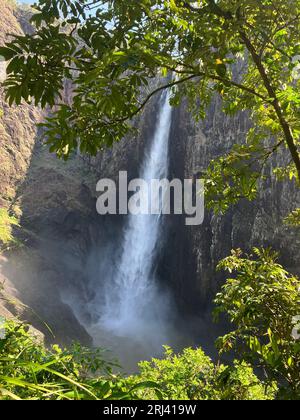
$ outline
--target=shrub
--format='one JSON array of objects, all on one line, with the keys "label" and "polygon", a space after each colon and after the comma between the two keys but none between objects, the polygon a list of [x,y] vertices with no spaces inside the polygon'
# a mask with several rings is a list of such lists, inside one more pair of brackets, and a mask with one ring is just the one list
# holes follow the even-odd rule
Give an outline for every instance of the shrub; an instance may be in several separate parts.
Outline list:
[{"label": "shrub", "polygon": [[[159,384],[159,389],[163,399],[172,400],[266,400],[274,398],[276,387],[265,387],[254,374],[252,368],[246,363],[235,362],[233,366],[215,365],[209,357],[200,348],[196,349],[187,348],[181,354],[176,355],[171,348],[166,347],[165,356],[163,359],[154,359],[150,362],[143,362],[139,363],[140,371],[139,375],[128,378],[127,383],[133,385],[137,382],[151,381],[155,383]],[[154,389],[143,389],[139,391],[139,397],[145,399],[156,399],[161,398]]]},{"label": "shrub", "polygon": [[136,399],[183,400],[220,400],[224,399],[237,400],[258,399],[262,400],[274,398],[274,389],[266,389],[254,374],[252,368],[245,363],[236,363],[232,366],[214,365],[210,358],[200,349],[185,349],[181,355],[175,355],[171,348],[166,347],[165,358],[140,363],[140,374],[126,378],[113,373],[114,364],[104,360],[103,351],[99,349],[91,350],[75,344],[71,350],[64,350],[57,346],[47,349],[30,334],[26,325],[12,321],[6,321],[0,337],[0,399],[67,400],[105,399],[114,400]]},{"label": "shrub", "polygon": [[216,316],[225,311],[236,329],[218,340],[217,345],[221,351],[236,350],[241,358],[263,369],[267,376],[268,381],[276,380],[280,385],[280,391],[277,398],[300,399],[300,343],[297,324],[299,319],[300,309],[300,282],[298,278],[288,273],[277,262],[277,254],[269,250],[259,249],[254,249],[255,258],[247,256],[243,258],[241,251],[233,251],[232,255],[221,262],[219,268],[235,274],[234,278],[228,279],[220,294],[216,297]]},{"label": "shrub", "polygon": [[106,399],[136,399],[135,391],[145,386],[154,388],[156,384],[147,384],[137,383],[129,389],[122,378],[113,374],[114,364],[103,360],[103,350],[99,349],[93,350],[87,349],[75,344],[71,350],[64,350],[55,345],[50,349],[46,349],[43,344],[36,341],[28,331],[28,326],[12,321],[5,321],[4,328],[5,334],[0,334],[0,399],[69,400],[84,400],[89,399],[93,400]]},{"label": "shrub", "polygon": [[12,233],[12,227],[18,225],[18,222],[16,218],[9,215],[8,211],[5,209],[1,208],[0,211],[0,250],[1,248],[1,243],[3,247],[4,246],[8,246],[10,243],[14,242],[14,239]]}]

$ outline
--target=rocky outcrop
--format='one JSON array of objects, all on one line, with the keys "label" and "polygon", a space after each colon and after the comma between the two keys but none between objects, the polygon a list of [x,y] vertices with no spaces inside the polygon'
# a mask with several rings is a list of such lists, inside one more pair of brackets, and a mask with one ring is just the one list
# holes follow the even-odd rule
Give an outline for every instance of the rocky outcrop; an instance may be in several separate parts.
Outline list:
[{"label": "rocky outcrop", "polygon": [[[13,202],[15,195],[16,187],[26,175],[31,159],[35,143],[37,130],[36,125],[41,119],[41,112],[33,106],[25,105],[21,107],[9,107],[4,98],[3,90],[0,86],[0,111],[2,115],[0,119],[0,178],[1,186],[0,207],[6,207]],[[11,2],[1,1],[0,6],[0,45],[4,44],[5,40],[8,40],[10,33],[22,34],[22,30],[15,13],[15,8]],[[0,70],[0,80],[5,79],[5,64],[2,60]]]},{"label": "rocky outcrop", "polygon": [[[58,341],[66,345],[75,339],[87,344],[91,344],[91,339],[76,318],[70,307],[61,301],[61,286],[68,281],[66,271],[74,284],[82,282],[82,272],[78,273],[78,266],[82,270],[83,264],[79,263],[86,258],[93,233],[93,216],[95,205],[95,199],[91,191],[95,184],[88,164],[79,157],[75,156],[66,164],[56,159],[40,141],[37,124],[43,117],[42,112],[36,107],[24,104],[11,107],[5,102],[2,88],[0,88],[0,109],[2,115],[0,121],[0,207],[5,208],[19,219],[20,227],[14,227],[14,235],[21,245],[17,246],[1,257],[0,266],[1,279],[0,315],[16,316],[28,321],[44,333],[47,341]],[[10,2],[0,0],[0,45],[8,38],[8,33],[22,34],[23,30],[30,31],[28,8],[17,8]],[[5,63],[1,62],[2,78],[5,74]]]}]

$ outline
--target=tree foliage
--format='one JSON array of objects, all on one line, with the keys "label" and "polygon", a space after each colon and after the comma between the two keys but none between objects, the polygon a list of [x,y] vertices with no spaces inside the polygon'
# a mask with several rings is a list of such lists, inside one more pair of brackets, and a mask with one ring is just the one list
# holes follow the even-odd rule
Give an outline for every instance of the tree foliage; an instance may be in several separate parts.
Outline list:
[{"label": "tree foliage", "polygon": [[[293,165],[289,171],[289,176],[300,178],[299,136],[300,132],[299,115],[300,0],[218,0],[185,1],[180,0],[56,0],[39,0],[32,19],[38,30],[32,35],[18,36],[0,50],[0,54],[10,61],[7,71],[8,77],[4,84],[9,102],[18,104],[22,100],[52,107],[53,111],[46,124],[46,136],[51,150],[66,158],[79,146],[82,152],[96,154],[98,150],[119,140],[132,128],[132,118],[140,112],[155,93],[166,88],[172,89],[171,104],[176,105],[186,96],[196,117],[203,117],[208,104],[215,95],[221,95],[225,112],[231,114],[244,110],[250,110],[254,128],[249,132],[247,143],[238,151],[238,145],[228,158],[213,162],[208,175],[215,173],[210,179],[212,190],[210,200],[212,207],[220,198],[220,189],[216,190],[221,180],[226,184],[224,203],[233,195],[251,197],[255,194],[257,182],[265,164],[273,153],[284,146],[289,149]],[[74,95],[70,104],[61,103],[61,93],[65,79],[70,79],[74,86]],[[157,86],[158,74],[168,78]],[[227,173],[238,155],[238,168],[233,164],[233,172]]]},{"label": "tree foliage", "polygon": [[241,251],[233,251],[232,255],[224,260],[219,265],[219,269],[224,269],[230,273],[236,273],[235,277],[229,279],[216,299],[216,315],[225,312],[236,329],[218,340],[218,347],[223,351],[237,350],[240,357],[263,368],[269,380],[277,380],[281,387],[281,396],[289,398],[300,398],[300,343],[298,331],[299,327],[300,303],[300,282],[298,278],[289,274],[277,262],[277,254],[269,250],[254,249],[255,258],[243,257]]},{"label": "tree foliage", "polygon": [[286,217],[285,222],[287,225],[296,227],[300,227],[300,208],[298,208],[295,210],[290,214]]}]

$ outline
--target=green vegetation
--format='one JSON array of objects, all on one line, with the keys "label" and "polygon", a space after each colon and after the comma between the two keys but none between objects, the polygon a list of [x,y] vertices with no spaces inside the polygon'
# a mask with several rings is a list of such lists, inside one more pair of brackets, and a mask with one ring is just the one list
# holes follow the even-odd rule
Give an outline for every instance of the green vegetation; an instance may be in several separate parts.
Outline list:
[{"label": "green vegetation", "polygon": [[289,274],[276,262],[277,254],[268,250],[254,249],[256,259],[243,258],[241,251],[237,251],[220,263],[219,268],[224,269],[231,273],[237,273],[236,277],[228,280],[221,293],[217,295],[216,302],[217,307],[216,315],[224,312],[229,315],[231,323],[236,327],[235,331],[219,339],[217,344],[221,352],[236,349],[238,356],[264,369],[267,379],[271,381],[275,380],[281,385],[281,392],[289,398],[300,398],[300,341],[296,339],[299,326],[300,304],[300,282],[298,278]]},{"label": "green vegetation", "polygon": [[[112,374],[113,364],[103,361],[103,356],[100,350],[91,351],[76,344],[71,350],[63,350],[57,346],[53,346],[49,351],[42,344],[37,342],[28,331],[27,326],[8,320],[3,326],[3,330],[0,339],[0,399],[33,399],[44,400],[123,399],[135,398],[135,391],[145,386],[150,387],[156,384],[146,384],[140,383],[127,389],[124,386],[124,381]],[[96,372],[102,372],[101,376],[96,379],[92,378]]]},{"label": "green vegetation", "polygon": [[[239,359],[226,366],[221,363],[215,363],[200,349],[185,349],[182,354],[177,355],[166,346],[164,358],[139,363],[140,373],[129,377],[113,374],[114,365],[105,361],[104,353],[100,350],[89,350],[76,345],[70,350],[63,350],[56,346],[49,350],[32,338],[24,325],[10,321],[5,324],[6,333],[0,341],[0,396],[5,399],[162,399],[219,400],[241,400],[300,399],[300,345],[297,322],[297,317],[300,305],[300,281],[286,272],[276,261],[276,256],[269,251],[254,249],[256,259],[244,258],[238,250],[220,264],[220,269],[237,272],[235,279],[229,279],[216,299],[216,314],[225,312],[237,329],[218,340],[217,345],[220,352],[236,350]],[[254,373],[253,368],[259,368],[260,374],[258,378]]]},{"label": "green vegetation", "polygon": [[300,210],[299,208],[295,210],[285,219],[286,224],[290,226],[294,226],[299,227],[300,225]]},{"label": "green vegetation", "polygon": [[9,321],[4,324],[6,332],[4,338],[0,339],[0,399],[72,400],[123,399],[183,399],[212,400],[230,399],[234,400],[273,399],[276,392],[276,386],[265,387],[254,374],[252,368],[246,364],[236,362],[233,367],[226,367],[222,365],[214,365],[201,349],[196,350],[186,349],[182,355],[177,356],[173,354],[171,349],[166,349],[166,359],[140,363],[141,374],[126,378],[112,373],[114,365],[104,361],[102,352],[98,350],[92,351],[75,344],[72,350],[63,350],[56,346],[49,350],[37,342],[30,334],[24,325]]},{"label": "green vegetation", "polygon": [[13,226],[18,226],[18,220],[14,217],[9,215],[8,211],[4,208],[0,209],[0,251],[2,247],[3,248],[7,248],[11,243],[15,243],[16,242],[14,238],[13,237],[13,232],[12,234]]},{"label": "green vegetation", "polygon": [[[139,364],[140,370],[140,374],[134,377],[129,378],[126,382],[134,384],[140,381],[151,381],[156,382],[159,386],[164,399],[174,400],[264,400],[273,399],[276,394],[276,385],[273,384],[268,388],[254,375],[252,367],[246,363],[242,363],[235,361],[232,366],[225,366],[221,364],[214,364],[208,356],[200,349],[194,350],[189,348],[184,350],[181,355],[175,355],[171,349],[167,347],[164,359],[154,359],[150,362],[142,362]],[[138,392],[139,397],[145,399],[155,399],[156,395],[154,390],[145,388]]]},{"label": "green vegetation", "polygon": [[[23,101],[52,108],[53,112],[44,125],[46,141],[52,152],[65,159],[79,147],[81,152],[93,155],[123,138],[133,128],[132,119],[140,113],[155,94],[165,89],[171,90],[171,104],[176,107],[186,98],[196,119],[202,119],[213,98],[220,97],[225,113],[231,116],[244,111],[249,113],[252,123],[244,144],[235,144],[230,152],[211,162],[206,172],[206,203],[217,212],[223,212],[242,198],[255,199],[266,166],[275,153],[282,152],[288,155],[289,164],[274,169],[273,175],[299,185],[300,177],[300,64],[300,0],[203,0],[199,1],[183,0],[39,0],[31,20],[37,32],[15,38],[0,50],[0,54],[8,61],[7,78],[3,84],[9,104],[19,104]],[[228,366],[213,363],[201,350],[186,349],[181,355],[176,355],[167,347],[164,359],[140,363],[140,374],[126,378],[113,373],[113,367],[103,361],[103,355],[77,346],[72,350],[46,349],[31,338],[24,326],[11,322],[6,323],[6,337],[0,340],[0,393],[4,399],[133,399],[143,398],[176,399],[300,399],[300,346],[297,322],[300,311],[300,281],[277,263],[275,254],[268,250],[254,249],[254,256],[244,256],[238,250],[219,264],[219,269],[228,271],[232,275],[216,298],[216,318],[221,312],[228,315],[234,330],[216,342],[220,353],[231,351],[238,360]],[[12,226],[18,223],[4,210],[0,210],[0,241],[6,245],[12,240]],[[66,78],[74,84],[74,95],[69,105],[62,103],[62,91]],[[286,218],[287,225],[300,227],[299,208]]]},{"label": "green vegetation", "polygon": [[[0,50],[0,54],[10,61],[7,69],[8,77],[4,84],[9,104],[20,104],[22,100],[53,108],[53,114],[45,124],[47,141],[51,150],[66,159],[79,145],[82,153],[96,154],[100,149],[122,139],[132,127],[132,118],[140,113],[155,93],[167,88],[172,90],[171,102],[175,107],[186,97],[196,118],[203,118],[208,105],[217,94],[222,98],[224,112],[232,116],[240,111],[249,110],[253,124],[244,145],[236,145],[229,155],[213,161],[207,174],[209,205],[223,211],[237,198],[245,197],[251,199],[256,195],[258,182],[266,164],[276,151],[287,148],[290,154],[291,164],[283,170],[290,179],[300,179],[299,127],[299,63],[300,1],[264,0],[205,0],[201,1],[167,0],[118,1],[106,0],[39,0],[32,19],[37,29],[34,34],[17,37]],[[71,80],[75,88],[75,94],[70,105],[62,104],[61,93],[65,79]],[[159,81],[157,75],[166,76],[166,81]]]}]

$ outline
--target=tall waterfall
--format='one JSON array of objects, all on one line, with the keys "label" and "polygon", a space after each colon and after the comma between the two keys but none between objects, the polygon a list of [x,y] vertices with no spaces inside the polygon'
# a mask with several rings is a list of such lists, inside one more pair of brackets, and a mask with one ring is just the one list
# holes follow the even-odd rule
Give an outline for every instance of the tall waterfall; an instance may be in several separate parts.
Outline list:
[{"label": "tall waterfall", "polygon": [[[158,290],[155,275],[155,263],[160,249],[162,230],[162,217],[158,215],[130,215],[124,233],[120,263],[116,270],[115,277],[107,286],[106,293],[106,306],[101,321],[102,326],[106,329],[121,337],[136,337],[147,334],[151,336],[155,331],[155,337],[159,334],[164,335],[164,325],[167,312],[168,299]],[[168,177],[168,159],[169,141],[172,111],[169,101],[169,95],[166,91],[161,97],[158,118],[149,152],[145,156],[139,177],[150,183],[151,179],[162,179]],[[160,345],[165,344],[161,341]]]}]

